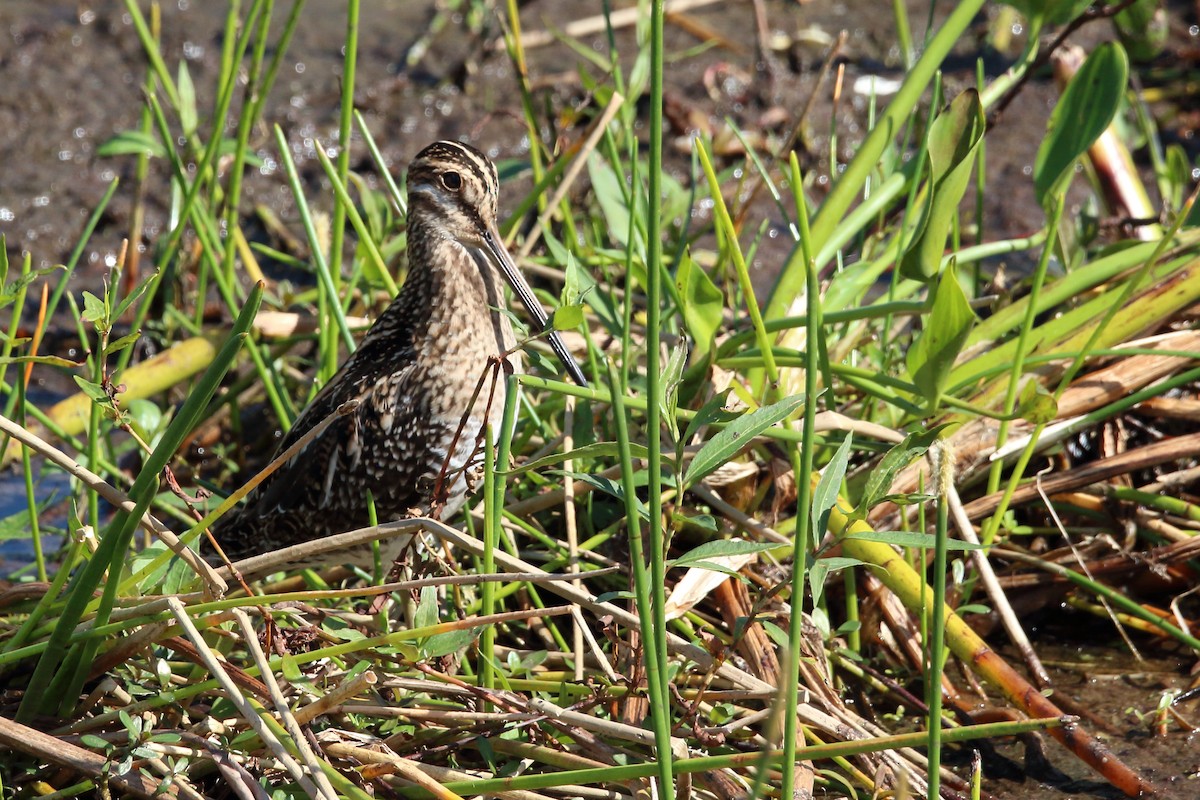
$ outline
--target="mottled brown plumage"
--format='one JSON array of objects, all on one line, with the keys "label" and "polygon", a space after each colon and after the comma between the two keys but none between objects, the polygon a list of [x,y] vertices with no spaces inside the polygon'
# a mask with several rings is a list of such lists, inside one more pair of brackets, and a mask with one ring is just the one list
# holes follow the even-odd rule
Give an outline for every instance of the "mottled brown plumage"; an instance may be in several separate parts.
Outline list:
[{"label": "mottled brown plumage", "polygon": [[[506,353],[513,370],[521,370],[516,340],[507,315],[495,310],[504,307],[504,283],[509,283],[542,329],[547,318],[502,245],[496,228],[498,180],[494,165],[474,148],[455,142],[437,142],[420,151],[408,172],[408,279],[397,297],[368,332],[361,345],[302,413],[279,447],[281,453],[349,400],[359,400],[358,408],[333,423],[249,495],[241,508],[216,528],[217,539],[230,558],[241,558],[368,525],[366,492],[373,496],[379,520],[387,521],[435,511],[434,485],[449,458],[442,516],[452,514],[462,506],[471,487],[463,472],[487,423],[499,427],[505,396],[504,380],[499,381],[485,421],[486,389],[472,406],[471,398],[491,359]],[[576,382],[583,382],[582,374],[554,333],[549,341]],[[451,454],[451,443],[465,415],[467,421]],[[361,554],[349,554],[342,561],[362,561]]]}]

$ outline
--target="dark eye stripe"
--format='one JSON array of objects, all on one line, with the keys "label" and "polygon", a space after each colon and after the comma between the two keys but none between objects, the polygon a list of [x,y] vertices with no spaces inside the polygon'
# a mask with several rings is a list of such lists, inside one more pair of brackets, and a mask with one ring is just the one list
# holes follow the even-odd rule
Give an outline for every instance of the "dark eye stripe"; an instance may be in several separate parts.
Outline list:
[{"label": "dark eye stripe", "polygon": [[498,193],[498,176],[489,159],[473,147],[462,143],[450,141],[439,141],[428,146],[419,153],[410,168],[410,174],[426,175],[426,171],[440,171],[448,169],[459,169],[468,171],[487,192],[494,195]]}]

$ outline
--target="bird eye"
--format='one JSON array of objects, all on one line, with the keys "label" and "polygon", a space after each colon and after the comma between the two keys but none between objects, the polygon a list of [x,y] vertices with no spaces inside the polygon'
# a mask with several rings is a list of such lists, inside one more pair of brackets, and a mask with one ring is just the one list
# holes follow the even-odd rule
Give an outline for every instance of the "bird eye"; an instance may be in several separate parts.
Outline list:
[{"label": "bird eye", "polygon": [[441,181],[446,188],[452,191],[456,191],[460,189],[462,185],[462,179],[459,173],[453,171],[449,171],[441,174]]}]

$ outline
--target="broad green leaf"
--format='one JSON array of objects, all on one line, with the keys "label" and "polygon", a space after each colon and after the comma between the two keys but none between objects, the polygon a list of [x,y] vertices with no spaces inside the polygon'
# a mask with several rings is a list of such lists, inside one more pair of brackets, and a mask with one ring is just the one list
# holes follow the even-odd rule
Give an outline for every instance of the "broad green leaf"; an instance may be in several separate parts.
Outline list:
[{"label": "broad green leaf", "polygon": [[924,398],[926,411],[933,414],[939,404],[940,396],[948,381],[951,370],[975,320],[975,316],[957,278],[957,271],[952,260],[938,282],[931,311],[925,316],[924,329],[906,354],[906,364],[912,379]]},{"label": "broad green leaf", "polygon": [[660,410],[664,420],[668,426],[672,437],[675,441],[679,441],[679,433],[677,415],[679,388],[687,362],[688,352],[688,347],[686,339],[681,338],[671,350],[661,376],[662,394],[662,402]]},{"label": "broad green leaf", "polygon": [[155,281],[159,275],[161,270],[160,268],[156,268],[154,273],[143,280],[125,297],[119,303],[116,310],[113,315],[113,319],[120,320],[136,300],[142,296]]},{"label": "broad green leaf", "polygon": [[552,320],[553,330],[560,331],[572,330],[579,327],[584,321],[584,314],[582,305],[564,305],[555,309]]},{"label": "broad green leaf", "polygon": [[[577,472],[555,471],[559,474],[570,474],[574,479],[588,484],[598,491],[608,495],[623,503],[625,495],[623,484],[601,475]],[[648,509],[640,498],[634,497],[640,516],[644,521],[649,518]],[[648,479],[647,473],[643,470],[635,472],[634,479],[636,484],[645,485]]]},{"label": "broad green leaf", "polygon": [[590,307],[607,329],[614,332],[619,330],[623,324],[623,315],[613,304],[611,296],[599,290],[597,282],[567,248],[550,232],[544,232],[543,239],[552,261],[557,264],[564,265],[564,284],[560,296],[560,305],[578,305],[583,304]]},{"label": "broad green leaf", "polygon": [[325,630],[339,640],[351,642],[354,641],[360,641],[366,638],[364,633],[360,630],[347,627],[331,628],[326,624]]},{"label": "broad green leaf", "polygon": [[715,567],[711,564],[711,558],[726,557],[755,554],[778,549],[781,545],[774,543],[751,542],[739,539],[725,539],[702,544],[686,552],[677,558],[668,562],[669,567],[673,568],[694,567],[723,570],[723,568]]},{"label": "broad green leaf", "polygon": [[869,474],[858,511],[856,516],[863,516],[880,501],[886,497],[896,475],[916,458],[922,456],[939,436],[946,426],[942,425],[929,430],[911,434],[884,454],[878,465]]},{"label": "broad green leaf", "polygon": [[845,557],[832,556],[815,559],[809,567],[807,576],[814,606],[819,604],[824,588],[827,577],[830,573],[863,565],[861,560]]},{"label": "broad green leaf", "polygon": [[1021,391],[1017,409],[1017,413],[1022,419],[1035,424],[1052,422],[1057,416],[1058,409],[1056,399],[1036,380],[1029,380]]},{"label": "broad green leaf", "polygon": [[84,309],[80,317],[85,321],[93,323],[99,323],[103,320],[107,320],[107,314],[108,310],[104,301],[91,292],[83,291]]},{"label": "broad green leaf", "polygon": [[162,410],[152,401],[138,397],[124,404],[129,416],[129,421],[138,433],[144,438],[148,440],[156,434],[163,422],[164,416]]},{"label": "broad green leaf", "polygon": [[564,281],[563,288],[560,294],[560,305],[569,306],[582,304],[585,294],[595,287],[595,283],[587,273],[580,266],[572,253],[555,240],[555,244],[561,247],[562,255],[560,263],[564,263]]},{"label": "broad green leaf", "polygon": [[782,650],[787,651],[789,644],[789,638],[787,632],[771,621],[763,620],[762,627],[772,641]]},{"label": "broad green leaf", "polygon": [[414,628],[425,628],[438,624],[440,620],[437,587],[431,586],[426,586],[421,588],[419,601],[414,616]]},{"label": "broad green leaf", "polygon": [[10,356],[0,357],[0,365],[23,363],[28,363],[41,364],[59,367],[74,368],[81,366],[87,362],[79,362],[70,360],[59,356],[47,355],[39,355],[37,356]]},{"label": "broad green leaf", "polygon": [[166,150],[158,138],[148,133],[138,130],[130,130],[120,132],[97,147],[96,154],[101,157],[110,157],[124,155],[144,155],[150,157],[160,158],[166,156]]},{"label": "broad green leaf", "polygon": [[284,653],[282,657],[282,672],[285,679],[290,683],[295,684],[304,682],[306,679],[303,672],[300,668],[294,655],[290,653]]},{"label": "broad green leaf", "polygon": [[677,510],[673,515],[673,519],[682,525],[686,525],[692,528],[697,529],[715,535],[719,532],[719,527],[715,517],[709,514],[696,514],[688,515],[681,513]]},{"label": "broad green leaf", "polygon": [[900,264],[901,275],[918,280],[928,280],[938,273],[948,237],[966,189],[975,160],[975,154],[986,129],[986,121],[977,91],[970,89],[960,94],[930,125],[927,149],[928,182],[922,190],[929,198],[921,207],[922,217],[917,225],[917,236],[909,242]]},{"label": "broad green leaf", "polygon": [[608,234],[613,241],[623,246],[627,245],[630,221],[630,212],[626,202],[626,190],[620,179],[608,163],[594,152],[588,159],[588,169],[594,192],[605,220]]},{"label": "broad green leaf", "polygon": [[[905,547],[919,549],[934,549],[937,543],[937,536],[934,534],[915,531],[857,531],[847,535],[846,538],[891,544],[898,547]],[[976,544],[956,539],[947,539],[946,546],[948,550],[963,551],[984,549],[983,544]]]},{"label": "broad green leaf", "polygon": [[181,60],[179,64],[177,76],[177,84],[179,100],[179,106],[178,111],[184,136],[189,138],[196,129],[198,117],[196,102],[195,88],[185,61]]},{"label": "broad green leaf", "polygon": [[[554,453],[519,466],[507,471],[497,470],[496,474],[510,476],[536,470],[568,460],[574,460],[604,458],[614,458],[620,455],[619,445],[615,442],[596,442],[565,452]],[[634,458],[646,458],[648,453],[646,446],[635,443],[630,443],[631,452]]]},{"label": "broad green leaf", "polygon": [[737,412],[728,411],[724,408],[730,391],[726,389],[708,400],[694,416],[687,426],[683,438],[684,442],[690,441],[694,435],[703,427],[707,425],[731,422],[739,416]]},{"label": "broad green leaf", "polygon": [[[31,270],[19,276],[12,281],[4,284],[0,296],[0,307],[10,304],[14,301],[21,290],[27,287],[40,278],[60,269],[66,269],[61,265]],[[8,266],[7,257],[0,260],[0,272],[6,275]],[[0,248],[4,247],[4,240],[0,237]]]},{"label": "broad green leaf", "polygon": [[420,649],[421,657],[426,660],[449,655],[460,651],[471,645],[478,636],[477,630],[473,628],[467,628],[448,631],[432,635],[421,643]]},{"label": "broad green leaf", "polygon": [[[133,556],[131,571],[136,573],[150,563],[167,550],[166,545],[156,540],[151,542],[149,546],[141,550]],[[146,575],[139,583],[139,590],[148,593],[153,592],[160,584],[171,566],[173,559],[161,564],[154,570]]]},{"label": "broad green leaf", "polygon": [[103,387],[97,384],[87,380],[77,375],[73,375],[72,377],[84,393],[94,402],[111,409],[113,407],[111,399]]},{"label": "broad green leaf", "polygon": [[1101,135],[1113,120],[1122,102],[1128,81],[1128,57],[1119,43],[1107,42],[1100,45],[1091,53],[1067,86],[1049,120],[1047,133],[1039,148],[1034,167],[1034,185],[1038,202],[1045,207],[1049,195],[1063,192],[1073,173],[1075,163]]},{"label": "broad green leaf", "polygon": [[839,489],[843,481],[847,467],[852,441],[852,434],[847,433],[846,437],[822,472],[812,496],[812,514],[811,541],[818,541],[825,531],[829,512],[837,502]]},{"label": "broad green leaf", "polygon": [[912,493],[906,493],[890,494],[881,499],[887,502],[893,503],[899,506],[915,506],[930,502],[936,499],[936,495],[927,493],[914,492]]},{"label": "broad green leaf", "polygon": [[676,280],[682,304],[682,313],[688,330],[695,343],[696,357],[703,358],[711,349],[716,332],[723,322],[724,296],[702,268],[685,252],[678,267]]},{"label": "broad green leaf", "polygon": [[753,438],[768,428],[790,416],[804,401],[803,395],[795,395],[773,404],[742,415],[725,427],[704,444],[691,461],[685,474],[684,481],[685,486],[693,485],[725,463],[750,444]]},{"label": "broad green leaf", "polygon": [[141,337],[141,331],[135,331],[111,342],[105,347],[104,354],[109,355],[119,352],[132,345]]}]

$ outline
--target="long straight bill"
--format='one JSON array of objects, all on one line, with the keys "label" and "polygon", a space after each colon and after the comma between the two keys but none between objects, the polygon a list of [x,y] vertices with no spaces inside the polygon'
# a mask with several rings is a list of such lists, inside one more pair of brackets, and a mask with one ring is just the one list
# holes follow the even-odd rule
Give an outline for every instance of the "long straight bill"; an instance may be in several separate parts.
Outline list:
[{"label": "long straight bill", "polygon": [[551,348],[566,370],[571,379],[579,386],[587,387],[587,381],[581,370],[566,348],[558,332],[550,329],[550,321],[545,311],[536,298],[531,288],[505,248],[500,244],[502,240],[497,231],[489,227],[486,238],[486,250],[538,327],[543,332],[549,331],[547,338]]}]

